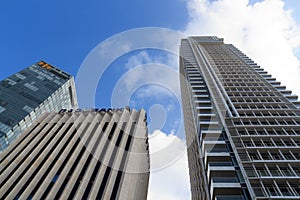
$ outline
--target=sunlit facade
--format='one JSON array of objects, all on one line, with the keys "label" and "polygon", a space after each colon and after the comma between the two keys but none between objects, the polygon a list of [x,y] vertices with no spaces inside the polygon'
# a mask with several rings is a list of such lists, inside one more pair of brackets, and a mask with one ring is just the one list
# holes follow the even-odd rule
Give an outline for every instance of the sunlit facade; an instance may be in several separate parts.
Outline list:
[{"label": "sunlit facade", "polygon": [[46,112],[29,127],[17,140],[1,153],[0,166],[0,199],[122,199],[139,200],[147,198],[150,165],[149,154],[148,133],[147,129],[146,114],[144,110],[132,110],[128,108],[121,109],[62,110],[58,113],[54,112]]},{"label": "sunlit facade", "polygon": [[188,157],[192,199],[230,200],[267,199],[300,199],[300,105],[296,96],[288,90],[239,50],[231,44],[224,44],[223,39],[207,36],[209,37],[190,37],[181,41],[180,56],[181,91],[188,152]]}]

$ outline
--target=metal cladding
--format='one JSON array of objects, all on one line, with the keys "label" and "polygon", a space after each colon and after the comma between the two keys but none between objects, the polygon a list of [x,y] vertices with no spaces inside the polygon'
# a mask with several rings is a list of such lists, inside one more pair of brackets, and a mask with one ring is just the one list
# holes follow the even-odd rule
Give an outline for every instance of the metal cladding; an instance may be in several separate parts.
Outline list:
[{"label": "metal cladding", "polygon": [[192,199],[230,200],[267,199],[300,199],[300,103],[294,95],[255,63],[239,50],[230,44],[224,44],[223,39],[209,36],[203,37],[190,37],[181,41],[180,54],[180,79],[185,128],[188,150],[188,157],[191,187]]},{"label": "metal cladding", "polygon": [[0,82],[0,151],[2,151],[20,135],[25,129],[31,125],[33,121],[46,111],[58,111],[63,108],[69,109],[78,107],[74,81],[73,77],[43,61],[41,61],[5,79]]},{"label": "metal cladding", "polygon": [[68,110],[64,109],[57,113],[52,112],[44,114],[29,127],[16,141],[0,154],[0,199],[134,199],[138,200],[147,198],[149,175],[149,148],[147,136],[146,117],[144,110],[112,109]]}]

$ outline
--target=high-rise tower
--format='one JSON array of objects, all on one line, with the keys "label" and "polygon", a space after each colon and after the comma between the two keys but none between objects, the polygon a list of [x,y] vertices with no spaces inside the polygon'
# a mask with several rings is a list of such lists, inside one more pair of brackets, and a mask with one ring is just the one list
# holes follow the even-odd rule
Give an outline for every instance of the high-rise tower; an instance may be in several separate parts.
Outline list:
[{"label": "high-rise tower", "polygon": [[300,199],[300,105],[296,97],[264,70],[231,44],[224,44],[222,39],[215,37],[190,37],[181,41],[180,54],[180,61],[181,87],[186,137],[187,141],[189,169],[192,195],[193,199],[229,200],[260,199]]},{"label": "high-rise tower", "polygon": [[45,111],[58,111],[63,108],[69,109],[78,107],[74,81],[73,77],[43,61],[41,61],[33,65],[5,79],[0,82],[0,151],[2,151],[13,141],[38,117]]},{"label": "high-rise tower", "polygon": [[127,199],[138,200],[147,198],[149,175],[149,146],[147,136],[146,115],[144,110],[137,111],[126,108],[124,109],[100,109],[68,111],[45,113],[28,128],[16,141],[0,154],[0,172],[1,176],[0,183],[0,199],[115,199]]}]

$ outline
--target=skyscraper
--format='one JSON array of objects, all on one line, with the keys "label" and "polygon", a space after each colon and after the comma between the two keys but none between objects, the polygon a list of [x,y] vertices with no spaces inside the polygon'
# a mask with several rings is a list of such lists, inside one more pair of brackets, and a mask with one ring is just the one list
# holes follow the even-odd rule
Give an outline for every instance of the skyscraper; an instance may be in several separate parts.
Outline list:
[{"label": "skyscraper", "polygon": [[63,108],[69,109],[72,108],[77,108],[77,100],[74,81],[73,77],[43,61],[41,61],[33,65],[5,79],[0,82],[0,151],[4,150],[17,136],[29,126],[38,117],[45,111],[58,111]]},{"label": "skyscraper", "polygon": [[138,200],[147,198],[149,175],[149,154],[146,121],[146,115],[144,110],[137,111],[127,108],[123,109],[101,109],[68,111],[63,110],[58,113],[45,113],[37,120],[11,145],[1,154],[0,167],[1,176],[0,183],[0,199],[129,199]]},{"label": "skyscraper", "polygon": [[229,200],[258,199],[300,199],[300,106],[296,95],[292,95],[288,90],[239,50],[231,44],[224,44],[223,39],[215,37],[190,37],[181,41],[180,54],[180,65],[182,101],[183,106],[185,129],[187,141],[189,169],[192,195],[193,199]]}]

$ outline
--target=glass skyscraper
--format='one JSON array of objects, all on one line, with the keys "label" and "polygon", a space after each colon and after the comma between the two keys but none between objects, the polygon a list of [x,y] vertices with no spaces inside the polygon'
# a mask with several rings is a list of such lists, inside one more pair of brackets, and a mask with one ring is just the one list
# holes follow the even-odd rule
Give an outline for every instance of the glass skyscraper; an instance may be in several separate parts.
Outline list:
[{"label": "glass skyscraper", "polygon": [[63,108],[69,109],[78,107],[74,81],[74,78],[70,75],[58,69],[43,61],[41,61],[5,79],[0,82],[0,151],[3,151],[11,143],[38,117],[45,111],[58,111]]},{"label": "glass skyscraper", "polygon": [[180,50],[180,65],[182,102],[183,106],[185,129],[187,141],[189,169],[191,186],[192,199],[228,200],[265,199],[300,199],[300,105],[296,97],[275,79],[234,46],[230,44],[225,44],[221,38],[207,36],[209,37],[193,37],[182,39]]}]

